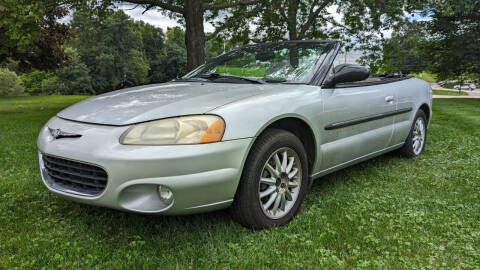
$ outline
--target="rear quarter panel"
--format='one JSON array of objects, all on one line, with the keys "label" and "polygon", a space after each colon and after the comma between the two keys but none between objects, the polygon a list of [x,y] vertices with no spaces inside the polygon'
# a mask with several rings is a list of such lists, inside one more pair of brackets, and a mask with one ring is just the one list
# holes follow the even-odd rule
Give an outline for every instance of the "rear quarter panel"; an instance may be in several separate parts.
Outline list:
[{"label": "rear quarter panel", "polygon": [[415,116],[420,107],[424,104],[428,105],[430,111],[429,114],[431,120],[432,96],[430,84],[422,80],[414,78],[412,78],[395,83],[396,91],[397,109],[412,108],[412,112],[405,114],[400,114],[395,117],[395,127],[394,135],[392,140],[393,144],[398,144],[404,142],[409,133]]}]

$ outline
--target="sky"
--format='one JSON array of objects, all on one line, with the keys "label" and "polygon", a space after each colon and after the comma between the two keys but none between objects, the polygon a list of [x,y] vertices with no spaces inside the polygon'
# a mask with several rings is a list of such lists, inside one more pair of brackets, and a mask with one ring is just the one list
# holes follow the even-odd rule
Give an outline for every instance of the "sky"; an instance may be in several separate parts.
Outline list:
[{"label": "sky", "polygon": [[[165,30],[169,27],[180,26],[175,19],[171,19],[167,16],[156,10],[150,10],[144,13],[143,14],[144,8],[141,7],[133,8],[137,5],[127,4],[121,4],[117,5],[117,9],[122,9],[125,13],[135,20],[140,20],[150,24],[161,28]],[[211,24],[206,22],[204,26],[206,32],[213,32],[214,28]]]}]

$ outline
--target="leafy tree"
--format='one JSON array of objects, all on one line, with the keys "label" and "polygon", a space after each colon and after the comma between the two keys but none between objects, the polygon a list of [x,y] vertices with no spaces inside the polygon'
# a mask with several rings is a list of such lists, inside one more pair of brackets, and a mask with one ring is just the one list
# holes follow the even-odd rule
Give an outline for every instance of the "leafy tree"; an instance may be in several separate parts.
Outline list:
[{"label": "leafy tree", "polygon": [[[93,89],[98,93],[102,93],[113,89],[136,85],[143,84],[148,82],[151,58],[150,60],[148,56],[156,58],[159,52],[154,46],[158,45],[162,47],[164,38],[162,32],[152,28],[144,23],[135,22],[122,11],[109,11],[104,13],[100,16],[93,10],[81,10],[74,13],[73,17],[72,26],[76,37],[69,44],[78,51],[81,59],[89,69],[92,80]],[[144,47],[144,40],[150,44]]]},{"label": "leafy tree", "polygon": [[428,33],[425,30],[425,24],[422,22],[408,22],[392,34],[392,37],[386,40],[383,45],[383,49],[382,70],[389,72],[395,72],[400,71],[405,74],[416,73],[423,71],[430,65],[429,61],[425,58],[424,45],[427,40]]},{"label": "leafy tree", "polygon": [[426,44],[426,50],[428,59],[432,62],[430,69],[437,74],[440,79],[461,79],[470,74],[468,77],[478,77],[480,74],[480,52],[479,48],[480,40],[480,2],[472,0],[459,1],[448,0],[434,3],[431,10],[432,16],[432,20],[427,24],[430,38]]},{"label": "leafy tree", "polygon": [[60,80],[57,76],[53,76],[43,80],[41,83],[42,93],[44,95],[54,95],[52,94],[58,95],[68,93],[69,90],[64,82]]},{"label": "leafy tree", "polygon": [[91,78],[89,74],[89,70],[85,63],[82,62],[78,53],[75,49],[67,48],[66,51],[69,57],[69,64],[65,66],[58,70],[56,74],[58,78],[65,86],[63,90],[62,94],[95,94],[91,84]]},{"label": "leafy tree", "polygon": [[213,38],[206,43],[206,57],[207,59],[218,56],[219,55],[232,49],[237,46],[238,46],[242,44],[242,42],[237,42],[231,39],[226,39],[223,35],[219,35],[214,38]]},{"label": "leafy tree", "polygon": [[221,1],[217,0],[127,0],[126,2],[142,5],[147,10],[154,8],[158,8],[164,11],[170,16],[176,18],[185,25],[186,32],[185,39],[185,43],[187,51],[187,70],[191,70],[205,62],[205,45],[206,41],[216,36],[220,31],[224,30],[224,26],[219,26],[214,32],[207,36],[204,31],[204,20],[213,21],[217,16],[219,11],[226,10],[233,7],[240,7],[244,8],[250,5],[262,2],[262,0],[225,0]]},{"label": "leafy tree", "polygon": [[119,75],[116,69],[115,57],[113,53],[101,52],[98,56],[94,58],[93,62],[90,63],[89,67],[95,71],[91,73],[92,79],[92,84],[97,93],[101,93],[105,92],[110,91],[117,88],[117,86],[121,83],[123,78]]},{"label": "leafy tree", "polygon": [[43,93],[42,90],[42,81],[46,79],[48,79],[54,76],[51,72],[40,70],[33,70],[28,73],[25,73],[20,76],[22,83],[22,84],[25,88],[26,92],[31,95],[39,95]]},{"label": "leafy tree", "polygon": [[68,14],[68,8],[53,0],[49,1],[45,0],[39,1],[23,0],[19,1],[15,0],[1,0],[0,5],[0,63],[5,61],[9,58],[19,61],[19,68],[22,70],[27,70],[31,68],[46,69],[50,69],[59,67],[65,59],[65,55],[62,49],[62,45],[70,35],[69,26],[59,21]]},{"label": "leafy tree", "polygon": [[[395,27],[404,23],[403,17],[405,13],[421,8],[426,4],[422,1],[416,0],[346,0],[266,0],[254,6],[251,13],[246,13],[239,8],[232,9],[232,16],[222,24],[230,31],[226,31],[222,34],[236,43],[241,42],[245,43],[287,40],[318,39],[339,39],[345,42],[347,51],[353,49],[364,52],[362,58],[373,70],[378,68],[381,51],[381,43],[383,39],[383,31]],[[298,59],[297,54],[294,49],[290,54],[291,65],[296,65]],[[340,15],[341,20],[335,16]]]},{"label": "leafy tree", "polygon": [[6,68],[10,70],[11,71],[13,71],[18,74],[21,73],[19,66],[19,62],[18,60],[14,60],[10,58],[7,58],[6,60],[1,63],[0,62],[0,67],[2,68]]},{"label": "leafy tree", "polygon": [[[266,0],[256,5],[252,18],[245,16],[241,9],[233,9],[233,20],[227,20],[224,25],[229,25],[228,29],[233,33],[232,37],[237,40],[260,42],[269,41],[310,39],[343,38],[347,41],[353,41],[347,37],[357,40],[363,40],[376,33],[381,34],[381,30],[389,29],[399,23],[403,23],[404,12],[423,7],[423,2],[416,0],[385,0],[381,1],[363,0],[350,0],[346,1],[336,0]],[[332,11],[336,7],[336,12],[341,15],[342,21],[336,20]],[[250,30],[252,25],[255,26],[253,31]]]},{"label": "leafy tree", "polygon": [[135,49],[131,49],[128,53],[128,58],[126,64],[128,67],[125,74],[127,78],[131,78],[131,83],[134,85],[139,85],[144,84],[148,82],[148,75],[150,67],[148,61],[145,56],[141,51]]},{"label": "leafy tree", "polygon": [[139,20],[136,24],[140,31],[143,41],[143,45],[146,57],[150,60],[157,58],[159,53],[161,53],[164,46],[165,40],[165,36],[162,29],[143,22]]},{"label": "leafy tree", "polygon": [[[78,53],[75,49],[67,47],[65,50],[68,57],[68,64],[59,69],[53,74],[40,71],[35,71],[22,75],[22,78],[24,83],[32,94],[41,94],[45,95],[56,94],[95,94],[91,84],[91,79],[88,67],[82,62]],[[38,79],[37,82],[33,80]]]},{"label": "leafy tree", "polygon": [[23,95],[24,93],[24,89],[22,85],[21,86],[21,82],[20,78],[16,75],[16,73],[5,68],[0,68],[0,96],[14,96]]},{"label": "leafy tree", "polygon": [[186,54],[187,54],[184,42],[183,43],[185,32],[177,26],[173,28],[169,28],[167,32],[167,39],[163,50],[158,60],[154,61],[152,65],[152,73],[151,82],[164,82],[183,75],[186,73]]},{"label": "leafy tree", "polygon": [[155,82],[159,82],[156,78],[154,66],[155,66],[160,58],[164,57],[163,55],[165,43],[165,36],[162,29],[139,21],[141,22],[136,22],[140,30],[141,34],[143,38],[144,49],[145,55],[148,61],[148,66],[151,68],[148,72],[148,82],[152,83]]}]

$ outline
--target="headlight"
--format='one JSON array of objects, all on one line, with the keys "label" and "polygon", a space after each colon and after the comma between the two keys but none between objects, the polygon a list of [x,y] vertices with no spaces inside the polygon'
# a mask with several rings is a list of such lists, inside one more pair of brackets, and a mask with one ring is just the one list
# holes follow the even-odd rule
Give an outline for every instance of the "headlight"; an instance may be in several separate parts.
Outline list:
[{"label": "headlight", "polygon": [[143,123],[135,125],[124,132],[120,138],[120,143],[130,145],[161,145],[184,144],[196,144],[216,142],[221,141],[225,128],[225,122],[221,117],[213,115],[196,115],[192,116],[187,116],[171,118]]}]

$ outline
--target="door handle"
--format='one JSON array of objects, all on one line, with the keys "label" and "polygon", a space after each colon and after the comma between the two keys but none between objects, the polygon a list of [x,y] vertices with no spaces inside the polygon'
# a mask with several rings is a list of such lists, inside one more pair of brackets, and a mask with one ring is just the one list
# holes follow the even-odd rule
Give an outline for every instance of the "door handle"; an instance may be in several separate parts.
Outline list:
[{"label": "door handle", "polygon": [[388,102],[393,102],[395,100],[394,97],[395,96],[387,96],[386,98],[385,96],[385,101]]}]

